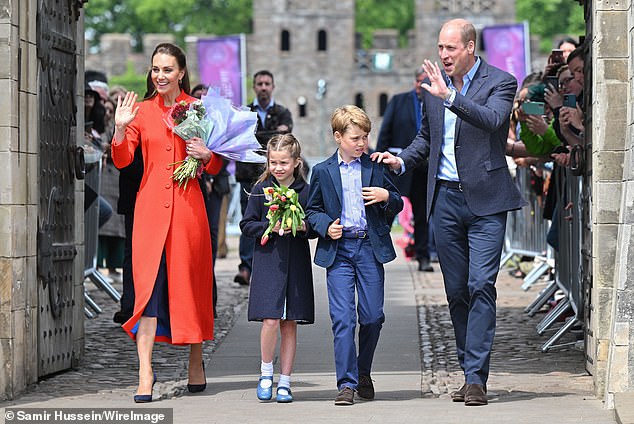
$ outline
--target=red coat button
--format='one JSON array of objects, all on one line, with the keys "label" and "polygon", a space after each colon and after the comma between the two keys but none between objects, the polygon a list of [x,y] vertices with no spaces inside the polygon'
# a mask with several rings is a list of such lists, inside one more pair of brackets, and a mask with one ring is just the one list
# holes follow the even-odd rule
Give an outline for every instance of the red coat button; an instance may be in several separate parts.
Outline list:
[{"label": "red coat button", "polygon": [[164,204],[165,208],[169,208],[170,206],[170,204],[168,203],[166,203]]},{"label": "red coat button", "polygon": [[173,148],[172,147],[168,145],[166,148],[167,151],[169,151]]}]

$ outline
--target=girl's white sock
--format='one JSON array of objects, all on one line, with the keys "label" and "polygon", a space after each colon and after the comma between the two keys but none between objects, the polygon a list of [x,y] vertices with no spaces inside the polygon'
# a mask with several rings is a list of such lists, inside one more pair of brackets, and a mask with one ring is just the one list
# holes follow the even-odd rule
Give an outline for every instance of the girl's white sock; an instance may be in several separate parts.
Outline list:
[{"label": "girl's white sock", "polygon": [[281,387],[290,388],[290,384],[291,376],[289,375],[285,375],[281,374],[278,383],[278,387]]},{"label": "girl's white sock", "polygon": [[261,361],[261,375],[264,376],[273,376],[274,370],[273,366],[273,362],[268,362]]}]

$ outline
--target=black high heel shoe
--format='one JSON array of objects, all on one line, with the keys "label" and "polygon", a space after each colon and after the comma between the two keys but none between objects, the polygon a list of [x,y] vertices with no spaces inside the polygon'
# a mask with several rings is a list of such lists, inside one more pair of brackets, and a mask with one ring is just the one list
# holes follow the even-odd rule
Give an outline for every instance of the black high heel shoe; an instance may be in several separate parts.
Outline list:
[{"label": "black high heel shoe", "polygon": [[[134,395],[134,402],[137,403],[147,403],[152,402],[152,393],[148,394],[150,395]],[[153,373],[153,377],[152,390],[153,392],[153,388],[157,380],[157,377],[155,373]]]},{"label": "black high heel shoe", "polygon": [[[190,393],[198,393],[203,392],[206,388],[207,384],[205,380],[205,383],[201,384],[187,384],[187,388]],[[203,363],[202,361],[203,374],[205,370],[205,368],[204,361]]]}]

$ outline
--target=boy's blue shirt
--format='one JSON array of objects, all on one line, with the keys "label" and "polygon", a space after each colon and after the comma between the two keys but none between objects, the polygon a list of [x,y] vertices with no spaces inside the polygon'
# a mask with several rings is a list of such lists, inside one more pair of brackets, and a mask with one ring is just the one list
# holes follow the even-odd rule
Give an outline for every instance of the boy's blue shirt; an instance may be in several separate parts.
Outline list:
[{"label": "boy's blue shirt", "polygon": [[[306,218],[313,229],[320,235],[314,260],[315,264],[328,268],[334,261],[339,241],[331,239],[327,234],[328,228],[333,221],[341,217],[343,194],[341,175],[339,169],[338,154],[336,151],[331,157],[313,167],[306,213]],[[386,203],[379,203],[365,207],[368,234],[376,259],[381,263],[386,263],[394,259],[396,255],[390,235],[390,230],[394,217],[402,210],[403,204],[400,194],[391,179],[391,173],[385,165],[374,163],[366,153],[360,157],[362,168],[362,187],[381,187],[389,191],[389,197]]]}]

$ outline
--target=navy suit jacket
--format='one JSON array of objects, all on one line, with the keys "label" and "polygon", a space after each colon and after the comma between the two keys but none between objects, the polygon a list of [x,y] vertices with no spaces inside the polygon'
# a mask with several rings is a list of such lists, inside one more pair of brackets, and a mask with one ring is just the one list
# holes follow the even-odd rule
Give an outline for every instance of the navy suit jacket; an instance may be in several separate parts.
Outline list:
[{"label": "navy suit jacket", "polygon": [[[484,216],[521,208],[526,203],[522,198],[510,175],[505,156],[505,149],[509,126],[510,113],[517,88],[517,81],[513,76],[482,61],[465,95],[457,93],[450,110],[457,115],[454,140],[456,165],[466,202],[470,210],[477,216]],[[427,195],[427,217],[431,214],[436,186],[436,175],[438,170],[443,139],[445,108],[443,100],[423,90],[423,119],[421,129],[408,148],[399,154],[405,165],[406,170],[410,169],[422,160],[429,159]]]},{"label": "navy suit jacket", "polygon": [[[306,213],[306,217],[312,229],[320,235],[318,242],[314,260],[315,264],[326,268],[332,265],[335,259],[339,240],[333,240],[327,234],[328,228],[332,222],[341,217],[343,196],[342,182],[339,167],[337,151],[331,157],[313,167]],[[363,154],[361,158],[362,172],[362,187],[382,187],[389,191],[389,197],[387,203],[378,203],[365,207],[369,238],[377,261],[381,263],[386,263],[394,259],[396,255],[390,235],[391,225],[395,216],[402,210],[403,203],[398,191],[392,182],[388,168],[381,164],[371,161],[367,154]]]},{"label": "navy suit jacket", "polygon": [[[410,91],[397,94],[390,100],[385,111],[376,146],[376,151],[383,152],[395,148],[401,150],[406,148],[416,136],[417,132],[417,123],[420,117],[417,117],[417,108],[415,104],[416,98],[415,89]],[[402,196],[409,196],[411,191],[413,174],[411,168],[406,173],[397,177],[394,181]],[[392,150],[394,154],[400,153]]]}]

